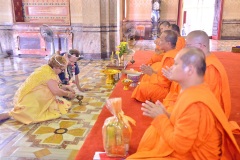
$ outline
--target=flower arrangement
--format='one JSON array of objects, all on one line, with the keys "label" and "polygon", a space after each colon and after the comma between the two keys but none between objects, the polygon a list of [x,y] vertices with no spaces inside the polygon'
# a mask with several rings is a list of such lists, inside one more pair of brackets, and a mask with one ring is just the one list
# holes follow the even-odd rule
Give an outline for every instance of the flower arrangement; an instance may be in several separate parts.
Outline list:
[{"label": "flower arrangement", "polygon": [[123,54],[127,53],[127,49],[128,51],[127,46],[127,42],[120,42],[120,45],[117,46],[117,50],[116,53],[120,58]]}]

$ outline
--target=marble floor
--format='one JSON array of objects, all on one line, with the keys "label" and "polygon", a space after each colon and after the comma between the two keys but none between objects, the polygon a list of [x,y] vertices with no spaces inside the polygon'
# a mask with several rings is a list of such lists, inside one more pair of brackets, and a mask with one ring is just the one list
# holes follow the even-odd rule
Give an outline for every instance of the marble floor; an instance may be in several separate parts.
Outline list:
[{"label": "marble floor", "polygon": [[[106,100],[112,92],[114,85],[108,85],[105,83],[106,77],[103,73],[99,72],[110,62],[107,60],[82,60],[78,62],[81,72],[79,76],[82,86],[91,90],[83,93],[76,91],[78,94],[85,95],[81,105],[77,100],[73,100],[73,105],[67,114],[57,119],[36,124],[24,125],[13,119],[9,119],[5,121],[0,122],[0,160],[30,160],[34,159],[53,160],[73,160],[95,122]],[[12,100],[17,89],[33,70],[43,64],[47,63],[47,58],[26,58],[26,55],[25,58],[11,57],[0,59],[0,113],[10,111],[13,107]],[[218,51],[231,51],[231,47],[234,46],[240,45],[240,41],[219,41],[211,40],[211,50]],[[133,50],[154,50],[155,44],[150,40],[139,40],[141,41],[136,41],[132,47]]]}]

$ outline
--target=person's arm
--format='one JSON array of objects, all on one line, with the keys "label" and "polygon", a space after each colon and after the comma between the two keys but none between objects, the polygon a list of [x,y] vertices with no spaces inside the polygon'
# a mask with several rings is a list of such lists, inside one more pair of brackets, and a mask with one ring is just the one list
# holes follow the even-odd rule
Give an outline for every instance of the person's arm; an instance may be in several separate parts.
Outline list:
[{"label": "person's arm", "polygon": [[157,74],[157,71],[153,70],[151,66],[147,65],[142,65],[141,64],[140,69],[144,75],[145,74],[146,74],[150,76],[153,74]]},{"label": "person's arm", "polygon": [[64,96],[72,99],[73,98],[75,97],[75,93],[70,91],[66,91],[64,90],[59,87],[59,83],[55,80],[52,80],[52,79],[48,81],[47,84],[48,87],[53,94],[57,96]]},{"label": "person's arm", "polygon": [[79,91],[84,92],[86,90],[80,86],[79,79],[78,75],[75,75],[75,83]]},{"label": "person's arm", "polygon": [[61,83],[59,84],[59,88],[60,88],[66,91],[70,91],[74,93],[75,93],[75,92],[71,85],[65,85]]},{"label": "person's arm", "polygon": [[78,90],[82,92],[87,91],[89,90],[85,88],[82,88],[80,85],[80,83],[78,75],[80,72],[79,68],[77,64],[75,64],[75,85],[77,86]]},{"label": "person's arm", "polygon": [[178,116],[171,119],[177,118],[176,119],[173,123],[166,115],[161,115],[155,118],[152,123],[151,125],[155,127],[159,133],[163,138],[177,153],[183,154],[189,151],[192,147],[198,135],[204,131],[198,129],[200,128],[205,129],[200,127],[201,124],[210,125],[209,123],[210,123],[208,116],[207,118],[208,113],[204,111],[206,111],[206,107],[204,104],[200,103],[195,103],[188,107],[188,108],[185,112],[180,115],[176,115]]}]

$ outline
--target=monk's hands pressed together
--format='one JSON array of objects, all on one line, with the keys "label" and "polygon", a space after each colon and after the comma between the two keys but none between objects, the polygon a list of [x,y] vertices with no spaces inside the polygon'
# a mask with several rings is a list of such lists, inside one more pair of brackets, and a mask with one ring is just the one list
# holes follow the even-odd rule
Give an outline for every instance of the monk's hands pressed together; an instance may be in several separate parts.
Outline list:
[{"label": "monk's hands pressed together", "polygon": [[168,65],[166,68],[162,68],[162,72],[165,77],[170,80],[171,80],[171,75],[172,67],[168,67]]},{"label": "monk's hands pressed together", "polygon": [[165,114],[169,117],[170,116],[167,112],[165,108],[161,102],[159,101],[158,100],[155,104],[149,101],[144,102],[146,103],[142,103],[142,105],[141,110],[143,111],[143,115],[153,118],[154,118],[160,115]]},{"label": "monk's hands pressed together", "polygon": [[153,73],[153,68],[152,70],[151,66],[145,65],[144,64],[140,66],[140,71],[141,69],[142,73],[149,75],[152,75]]}]

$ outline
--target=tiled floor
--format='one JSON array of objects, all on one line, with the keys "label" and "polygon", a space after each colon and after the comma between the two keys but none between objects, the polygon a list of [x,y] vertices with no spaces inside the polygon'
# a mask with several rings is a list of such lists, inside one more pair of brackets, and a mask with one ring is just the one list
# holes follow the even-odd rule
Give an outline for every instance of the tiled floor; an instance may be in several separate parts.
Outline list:
[{"label": "tiled floor", "polygon": [[[106,100],[111,93],[114,86],[108,85],[105,84],[105,75],[99,71],[108,64],[108,61],[101,60],[97,61],[81,60],[79,64],[81,71],[79,77],[83,86],[92,90],[84,93],[77,93],[84,95],[83,103],[80,106],[76,100],[73,101],[73,105],[68,114],[65,115],[58,119],[53,120],[36,124],[24,125],[12,119],[0,123],[0,160],[29,160],[35,159],[58,160],[74,159],[77,152],[82,145],[86,136],[95,122]],[[17,89],[30,73],[36,68],[47,62],[47,59],[41,58],[28,58],[8,57],[10,58],[0,59],[0,112],[8,111],[12,109],[12,99]],[[231,51],[232,46],[240,45],[240,41],[211,41],[211,50]],[[155,46],[153,41],[147,41],[144,40],[140,41],[136,41],[133,47],[134,50],[153,50]]]}]

